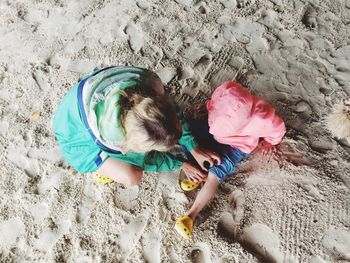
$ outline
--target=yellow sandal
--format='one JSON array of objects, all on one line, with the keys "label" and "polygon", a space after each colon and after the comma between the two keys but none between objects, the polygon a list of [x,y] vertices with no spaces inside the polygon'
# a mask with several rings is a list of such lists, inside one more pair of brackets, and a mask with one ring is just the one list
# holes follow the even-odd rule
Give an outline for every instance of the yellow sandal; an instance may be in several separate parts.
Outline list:
[{"label": "yellow sandal", "polygon": [[187,179],[185,179],[180,182],[180,188],[184,191],[191,191],[197,188],[204,180],[201,181],[193,182]]},{"label": "yellow sandal", "polygon": [[193,220],[188,216],[180,216],[177,220],[174,227],[177,232],[183,237],[187,239],[190,239],[192,235],[193,225]]},{"label": "yellow sandal", "polygon": [[206,178],[203,179],[203,180],[195,182],[189,180],[183,171],[181,170],[180,174],[179,175],[179,187],[184,191],[191,191],[197,188],[201,183],[206,181]]},{"label": "yellow sandal", "polygon": [[105,184],[113,182],[113,180],[108,177],[105,176],[99,173],[95,172],[95,174],[98,178],[98,181],[103,184]]}]

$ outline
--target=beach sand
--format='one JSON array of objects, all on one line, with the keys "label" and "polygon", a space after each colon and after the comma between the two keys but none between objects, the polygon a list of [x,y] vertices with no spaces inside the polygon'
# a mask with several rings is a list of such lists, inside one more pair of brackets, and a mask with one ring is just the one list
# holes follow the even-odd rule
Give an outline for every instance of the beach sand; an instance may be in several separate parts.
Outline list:
[{"label": "beach sand", "polygon": [[[350,262],[350,140],[339,138],[343,121],[334,113],[350,96],[350,0],[310,0],[217,0],[213,1],[179,0],[174,1],[126,0],[119,1],[103,0],[76,1],[72,0],[1,0],[0,5],[0,202],[0,262],[160,262],[249,263],[254,262],[299,263]],[[194,104],[204,102],[218,84],[235,79],[248,87],[250,91],[271,103],[286,123],[287,133],[278,154],[266,157],[256,151],[238,166],[237,173],[224,181],[210,206],[200,214],[191,240],[183,240],[173,229],[176,218],[184,212],[193,200],[195,193],[185,194],[178,187],[178,171],[167,173],[146,173],[140,185],[128,188],[114,183],[102,186],[92,174],[79,174],[64,161],[58,150],[51,125],[53,114],[63,96],[80,78],[94,69],[112,65],[131,65],[148,68],[157,72],[166,86],[167,93],[174,97],[188,115],[192,113]]]}]

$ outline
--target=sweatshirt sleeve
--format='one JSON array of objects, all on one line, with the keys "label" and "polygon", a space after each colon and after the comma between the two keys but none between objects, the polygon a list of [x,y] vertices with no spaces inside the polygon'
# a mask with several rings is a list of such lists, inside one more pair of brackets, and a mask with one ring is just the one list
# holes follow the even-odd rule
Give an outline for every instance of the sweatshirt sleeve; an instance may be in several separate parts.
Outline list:
[{"label": "sweatshirt sleeve", "polygon": [[143,168],[145,171],[152,172],[163,172],[180,169],[183,163],[182,161],[177,159],[176,157],[171,154],[167,152],[164,152],[152,151],[147,153],[144,159]]},{"label": "sweatshirt sleeve", "polygon": [[191,150],[195,148],[199,146],[198,145],[195,139],[191,133],[189,126],[185,119],[181,110],[177,104],[175,103],[174,102],[174,106],[176,110],[177,115],[181,123],[182,127],[182,135],[179,140],[179,144],[185,147],[188,151],[193,151]]},{"label": "sweatshirt sleeve", "polygon": [[279,144],[282,140],[282,139],[286,132],[285,122],[276,114],[275,109],[271,105],[264,101],[256,97],[254,115],[260,120],[261,126],[261,134],[264,139],[265,140],[273,145]]}]

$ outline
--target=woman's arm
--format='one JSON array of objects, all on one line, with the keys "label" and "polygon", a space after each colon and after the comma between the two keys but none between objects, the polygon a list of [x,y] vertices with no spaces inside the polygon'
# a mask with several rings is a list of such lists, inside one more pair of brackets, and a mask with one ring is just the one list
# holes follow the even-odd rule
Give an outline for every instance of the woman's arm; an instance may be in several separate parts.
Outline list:
[{"label": "woman's arm", "polygon": [[153,151],[146,154],[144,161],[143,168],[145,171],[154,172],[164,172],[178,169],[182,168],[190,180],[196,181],[201,180],[207,176],[207,174],[199,169],[194,165],[186,161],[183,161],[178,159],[170,153]]},{"label": "woman's arm", "polygon": [[145,171],[152,172],[163,172],[180,169],[183,165],[183,161],[178,159],[173,155],[167,152],[164,152],[153,151],[146,153],[143,164],[143,168]]},{"label": "woman's arm", "polygon": [[[186,148],[192,155],[202,169],[204,171],[208,171],[208,168],[211,167],[215,164],[220,164],[221,160],[219,154],[200,148],[194,137],[191,133],[189,125],[185,119],[181,110],[178,105],[175,102],[174,104],[177,114],[182,126],[182,135],[179,140],[179,144]],[[208,163],[208,167],[205,164],[206,161]]]},{"label": "woman's arm", "polygon": [[109,156],[123,161],[127,163],[138,167],[143,170],[150,172],[159,172],[175,170],[181,168],[183,164],[183,161],[178,159],[170,153],[164,152],[153,151],[145,153],[140,153],[128,152],[124,154],[116,154],[108,153]]}]

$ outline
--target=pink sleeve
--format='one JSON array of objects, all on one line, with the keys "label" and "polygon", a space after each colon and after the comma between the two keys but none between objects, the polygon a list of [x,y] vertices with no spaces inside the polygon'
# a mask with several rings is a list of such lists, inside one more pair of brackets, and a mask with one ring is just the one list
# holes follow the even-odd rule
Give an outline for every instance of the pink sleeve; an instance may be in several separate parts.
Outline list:
[{"label": "pink sleeve", "polygon": [[282,139],[286,132],[284,121],[276,114],[275,109],[271,105],[264,101],[254,96],[255,99],[253,115],[255,119],[260,119],[256,122],[262,124],[259,137],[263,137],[265,140],[273,145],[279,144],[282,140]]}]

